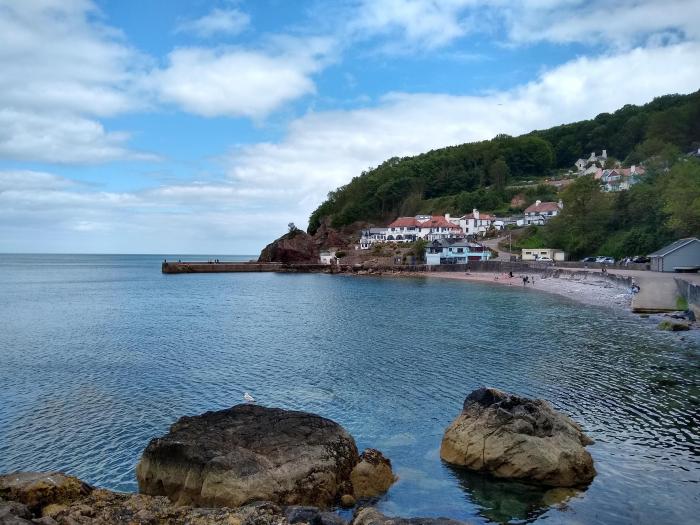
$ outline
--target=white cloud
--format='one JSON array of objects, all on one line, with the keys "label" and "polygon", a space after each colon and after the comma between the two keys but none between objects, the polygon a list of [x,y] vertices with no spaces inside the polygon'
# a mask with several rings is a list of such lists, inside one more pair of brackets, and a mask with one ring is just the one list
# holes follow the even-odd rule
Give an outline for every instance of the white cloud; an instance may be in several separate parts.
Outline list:
[{"label": "white cloud", "polygon": [[697,39],[700,35],[700,3],[696,0],[617,0],[613,2],[606,0],[359,0],[353,4],[355,15],[348,25],[349,32],[356,37],[386,36],[395,42],[382,48],[395,52],[408,46],[409,50],[432,49],[452,44],[460,38],[470,34],[486,34],[488,38],[496,38],[516,44],[543,41],[559,43],[577,43],[601,45],[605,47],[631,47],[649,40],[672,40],[678,32],[682,38]]},{"label": "white cloud", "polygon": [[302,40],[280,37],[271,43],[271,49],[261,50],[250,50],[238,48],[223,48],[213,49],[197,47],[178,49],[169,54],[169,66],[152,74],[148,82],[159,92],[161,100],[176,104],[188,112],[208,117],[225,115],[259,118],[265,116],[285,103],[316,91],[311,75],[323,68],[334,46],[329,39],[317,38]]},{"label": "white cloud", "polygon": [[203,38],[208,38],[217,35],[237,35],[246,29],[250,23],[250,16],[246,13],[234,8],[225,9],[215,8],[212,11],[200,18],[182,23],[177,28],[177,32],[189,32]]},{"label": "white cloud", "polygon": [[95,118],[118,114],[142,106],[133,92],[144,58],[124,43],[122,36],[115,30],[99,23],[99,14],[88,0],[27,0],[20,2],[0,0],[0,32],[3,36],[0,48],[0,155],[5,158],[67,162],[97,162],[130,157],[125,135],[106,131]]}]

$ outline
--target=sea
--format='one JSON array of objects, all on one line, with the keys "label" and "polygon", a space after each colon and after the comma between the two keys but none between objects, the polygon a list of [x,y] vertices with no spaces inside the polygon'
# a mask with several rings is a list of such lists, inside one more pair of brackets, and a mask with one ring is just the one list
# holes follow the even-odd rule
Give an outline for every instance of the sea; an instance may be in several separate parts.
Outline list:
[{"label": "sea", "polygon": [[[562,297],[527,289],[438,279],[362,277],[315,274],[161,274],[162,260],[249,260],[254,256],[199,255],[0,255],[0,472],[61,470],[95,485],[119,491],[136,491],[135,466],[149,440],[164,433],[177,418],[240,404],[247,390],[263,405],[313,412],[339,422],[355,437],[359,448],[376,447],[389,457],[400,480],[376,504],[384,514],[406,517],[441,516],[478,523],[672,524],[697,523],[700,515],[700,349],[695,338],[655,330],[645,320],[621,311],[582,305]],[[558,498],[538,487],[504,481],[450,467],[439,459],[439,445],[445,428],[459,414],[466,394],[483,385],[529,396],[544,398],[580,423],[595,442],[590,448],[598,474],[587,489]]]}]

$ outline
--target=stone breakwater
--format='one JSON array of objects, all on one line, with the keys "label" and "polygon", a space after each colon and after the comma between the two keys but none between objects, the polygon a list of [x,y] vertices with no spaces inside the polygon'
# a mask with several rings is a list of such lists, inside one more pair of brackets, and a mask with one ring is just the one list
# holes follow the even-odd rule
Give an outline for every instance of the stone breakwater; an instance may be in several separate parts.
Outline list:
[{"label": "stone breakwater", "polygon": [[[390,460],[375,448],[359,453],[353,437],[339,424],[315,414],[244,404],[227,409],[179,419],[164,436],[151,440],[136,468],[140,494],[122,494],[93,487],[75,477],[58,472],[17,472],[0,476],[0,525],[40,524],[45,525],[169,524],[288,525],[303,523],[311,525],[348,525],[347,521],[331,510],[341,506],[355,509],[351,525],[456,525],[460,522],[442,518],[387,518],[371,505],[396,481]],[[491,474],[560,487],[588,483],[595,473],[590,455],[581,447],[589,442],[576,424],[540,400],[527,400],[492,389],[479,389],[468,396],[462,412],[445,433],[441,454],[445,461]]]}]

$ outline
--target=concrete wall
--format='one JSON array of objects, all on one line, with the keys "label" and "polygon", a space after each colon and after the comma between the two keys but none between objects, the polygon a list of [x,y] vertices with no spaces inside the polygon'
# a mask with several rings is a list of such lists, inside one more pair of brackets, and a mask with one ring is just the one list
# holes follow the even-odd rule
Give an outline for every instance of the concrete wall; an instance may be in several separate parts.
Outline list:
[{"label": "concrete wall", "polygon": [[678,276],[675,280],[679,295],[685,298],[688,303],[689,309],[693,311],[697,319],[700,319],[700,285],[688,281]]}]

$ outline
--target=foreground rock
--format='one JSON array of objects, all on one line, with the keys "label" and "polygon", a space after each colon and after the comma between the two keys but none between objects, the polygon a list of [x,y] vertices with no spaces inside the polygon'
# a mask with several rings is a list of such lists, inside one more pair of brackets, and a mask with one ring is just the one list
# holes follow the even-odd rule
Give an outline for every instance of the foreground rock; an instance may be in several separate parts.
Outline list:
[{"label": "foreground rock", "polygon": [[351,525],[463,525],[463,522],[461,522],[446,518],[405,518],[387,517],[372,507],[360,509],[355,515]]},{"label": "foreground rock", "polygon": [[[268,500],[283,505],[309,505],[326,507],[339,503],[343,496],[358,497],[375,496],[388,489],[386,466],[391,464],[379,453],[366,455],[360,458],[353,438],[337,423],[313,414],[270,408],[247,404],[216,412],[208,412],[199,416],[180,418],[165,437],[151,440],[136,468],[140,491],[145,494],[166,496],[179,505],[220,506],[237,507],[256,500]],[[353,473],[358,485],[356,494],[353,485]],[[369,455],[376,464],[367,465]]]},{"label": "foreground rock", "polygon": [[0,476],[0,498],[24,504],[30,511],[35,511],[51,504],[68,504],[90,493],[93,488],[77,478],[58,472],[41,473],[31,472],[16,472]]},{"label": "foreground rock", "polygon": [[[89,493],[69,502],[58,492],[45,493],[39,505],[30,510],[28,506],[18,501],[0,500],[0,525],[153,525],[157,524],[180,525],[292,525],[297,524],[320,525],[349,525],[340,515],[309,506],[282,506],[266,501],[255,502],[238,508],[205,508],[175,505],[167,497],[136,494],[124,494],[102,489],[91,489]],[[388,518],[371,507],[360,509],[356,514],[351,525],[459,525],[460,522],[441,518],[433,519],[414,518],[410,519]],[[88,486],[76,478],[56,473],[21,473],[12,475],[38,479],[57,476],[77,481],[83,486]],[[18,497],[23,493],[13,492]]]},{"label": "foreground rock", "polygon": [[529,399],[511,395],[492,388],[481,388],[471,393],[466,399],[461,413],[446,430],[439,454],[444,461],[473,470],[488,472],[497,477],[523,480],[556,487],[572,487],[586,484],[592,480],[595,474],[592,457],[584,447],[593,442],[582,431],[579,425],[565,415],[558,413],[546,401]]}]

